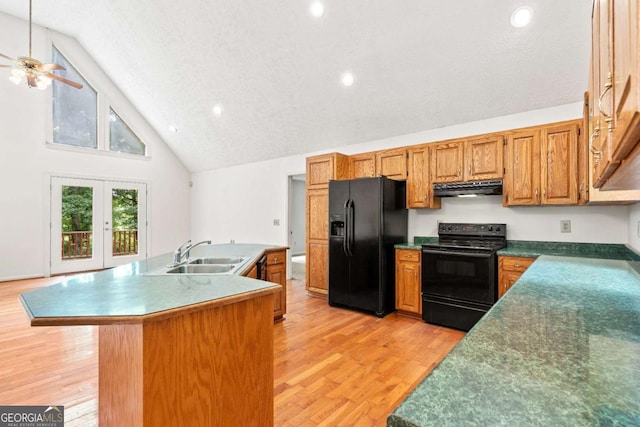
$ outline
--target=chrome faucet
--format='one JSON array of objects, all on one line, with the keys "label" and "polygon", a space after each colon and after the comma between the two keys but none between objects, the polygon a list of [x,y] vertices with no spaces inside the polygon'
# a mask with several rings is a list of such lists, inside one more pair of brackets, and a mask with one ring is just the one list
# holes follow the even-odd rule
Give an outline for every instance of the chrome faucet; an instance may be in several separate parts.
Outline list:
[{"label": "chrome faucet", "polygon": [[211,240],[204,240],[206,241],[201,241],[193,245],[188,245],[184,250],[182,254],[182,259],[183,257],[185,261],[188,261],[190,252],[194,247],[205,244],[212,244]]},{"label": "chrome faucet", "polygon": [[191,240],[188,241],[180,245],[174,252],[173,263],[167,267],[174,267],[179,265],[183,263],[188,260],[191,249],[197,246],[204,244],[211,244],[211,240],[202,241],[195,244],[191,246]]}]

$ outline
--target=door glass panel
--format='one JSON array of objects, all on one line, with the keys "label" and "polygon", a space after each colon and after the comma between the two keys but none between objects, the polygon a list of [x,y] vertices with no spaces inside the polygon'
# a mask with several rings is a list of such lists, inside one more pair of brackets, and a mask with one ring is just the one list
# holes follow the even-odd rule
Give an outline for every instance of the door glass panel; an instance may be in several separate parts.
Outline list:
[{"label": "door glass panel", "polygon": [[139,191],[136,189],[122,189],[112,188],[112,220],[113,224],[112,243],[112,252],[113,256],[133,255],[138,254],[138,201]]},{"label": "door glass panel", "polygon": [[62,260],[74,260],[86,258],[91,258],[93,254],[93,238],[92,234],[93,226],[93,187],[71,186],[66,186],[62,185],[62,192],[61,223],[62,237],[61,244]]}]

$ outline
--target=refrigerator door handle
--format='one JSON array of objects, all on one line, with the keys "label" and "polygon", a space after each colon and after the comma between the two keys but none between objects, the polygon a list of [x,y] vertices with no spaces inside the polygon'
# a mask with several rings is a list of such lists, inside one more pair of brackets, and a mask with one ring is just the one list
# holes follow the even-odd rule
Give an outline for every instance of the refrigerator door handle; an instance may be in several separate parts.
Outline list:
[{"label": "refrigerator door handle", "polygon": [[348,250],[349,241],[349,199],[347,199],[344,204],[345,231],[343,238],[343,251],[346,256],[349,256],[349,248]]},{"label": "refrigerator door handle", "polygon": [[354,202],[350,198],[349,202],[349,206],[348,227],[348,241],[349,239],[348,248],[349,256],[353,256],[354,234],[354,219],[355,215],[354,208]]}]

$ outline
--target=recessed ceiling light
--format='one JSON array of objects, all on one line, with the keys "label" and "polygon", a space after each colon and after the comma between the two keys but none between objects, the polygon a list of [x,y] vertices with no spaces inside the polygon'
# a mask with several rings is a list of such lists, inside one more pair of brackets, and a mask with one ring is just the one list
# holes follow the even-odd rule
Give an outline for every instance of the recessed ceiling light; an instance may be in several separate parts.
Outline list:
[{"label": "recessed ceiling light", "polygon": [[353,74],[349,72],[347,72],[343,74],[341,78],[342,84],[348,87],[352,86],[354,83],[355,79]]},{"label": "recessed ceiling light", "polygon": [[523,6],[514,10],[511,15],[510,22],[513,27],[518,28],[524,27],[530,23],[533,17],[533,9],[527,6]]},{"label": "recessed ceiling light", "polygon": [[316,1],[311,4],[310,9],[310,13],[315,17],[319,18],[323,16],[325,12],[325,10],[324,6],[321,2],[317,1]]},{"label": "recessed ceiling light", "polygon": [[172,125],[170,125],[169,128],[170,131],[174,133],[177,133],[178,132],[178,128],[176,126]]},{"label": "recessed ceiling light", "polygon": [[221,105],[215,105],[212,109],[213,114],[218,117],[220,117],[223,113],[223,109]]}]

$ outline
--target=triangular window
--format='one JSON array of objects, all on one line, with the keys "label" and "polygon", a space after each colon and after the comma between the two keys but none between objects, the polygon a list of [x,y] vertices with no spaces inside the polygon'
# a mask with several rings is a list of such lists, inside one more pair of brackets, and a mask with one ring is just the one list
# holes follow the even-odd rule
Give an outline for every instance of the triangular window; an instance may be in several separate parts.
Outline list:
[{"label": "triangular window", "polygon": [[111,107],[109,110],[109,150],[114,151],[133,154],[142,155],[146,155],[146,146],[134,132],[129,127]]},{"label": "triangular window", "polygon": [[97,148],[97,93],[54,45],[52,57],[54,63],[61,65],[67,70],[60,73],[64,78],[83,84],[83,89],[77,89],[55,80],[52,81],[53,100],[52,104],[53,136],[53,143],[89,148]]}]

